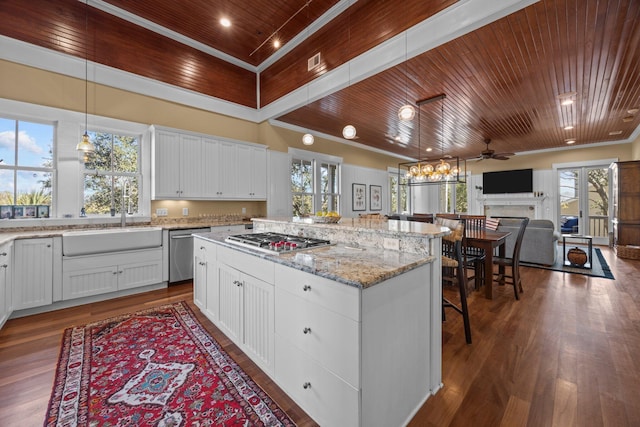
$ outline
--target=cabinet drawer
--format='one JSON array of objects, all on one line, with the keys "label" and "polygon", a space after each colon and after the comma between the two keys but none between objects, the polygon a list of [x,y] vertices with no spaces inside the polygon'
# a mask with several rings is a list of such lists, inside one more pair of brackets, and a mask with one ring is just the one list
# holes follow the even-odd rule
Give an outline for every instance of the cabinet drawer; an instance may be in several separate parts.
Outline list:
[{"label": "cabinet drawer", "polygon": [[274,284],[274,263],[255,256],[221,246],[217,247],[217,258],[218,262],[226,264],[231,267],[257,278],[270,284]]},{"label": "cabinet drawer", "polygon": [[316,422],[323,426],[357,426],[360,412],[360,395],[359,391],[326,370],[307,355],[292,346],[283,338],[276,333],[275,375],[277,382],[293,400],[297,402]]},{"label": "cabinet drawer", "polygon": [[343,284],[292,268],[277,264],[275,267],[275,274],[276,286],[289,292],[305,300],[357,321],[360,321],[360,289],[355,287]]},{"label": "cabinet drawer", "polygon": [[309,355],[325,367],[353,386],[359,387],[359,361],[360,323],[307,301],[281,289],[276,289],[275,306],[275,331],[297,348]]}]

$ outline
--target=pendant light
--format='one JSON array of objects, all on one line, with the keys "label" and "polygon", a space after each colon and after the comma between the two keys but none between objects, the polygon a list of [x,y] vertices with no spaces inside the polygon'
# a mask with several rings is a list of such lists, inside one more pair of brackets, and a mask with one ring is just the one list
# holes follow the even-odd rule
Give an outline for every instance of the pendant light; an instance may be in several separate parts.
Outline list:
[{"label": "pendant light", "polygon": [[415,109],[413,105],[409,104],[408,99],[408,64],[407,66],[408,58],[408,29],[405,32],[405,59],[404,63],[405,73],[405,104],[400,108],[398,112],[398,116],[401,121],[412,121],[415,116]]},{"label": "pendant light", "polygon": [[84,153],[85,162],[88,155],[95,152],[95,148],[90,141],[88,134],[88,0],[86,0],[85,5],[85,41],[84,45],[85,53],[85,131],[80,142],[76,146],[76,150]]},{"label": "pendant light", "polygon": [[[350,140],[355,138],[357,132],[355,127],[351,124],[347,124],[343,129],[342,133],[344,138]],[[350,73],[351,65],[351,59],[349,56],[348,60],[348,78],[349,84],[347,89],[349,89],[351,85],[351,71]],[[350,55],[351,51],[350,32],[351,31],[350,24],[351,14],[349,14],[348,36],[348,40],[349,54]],[[350,106],[350,97],[348,94],[348,100],[347,105]]]}]

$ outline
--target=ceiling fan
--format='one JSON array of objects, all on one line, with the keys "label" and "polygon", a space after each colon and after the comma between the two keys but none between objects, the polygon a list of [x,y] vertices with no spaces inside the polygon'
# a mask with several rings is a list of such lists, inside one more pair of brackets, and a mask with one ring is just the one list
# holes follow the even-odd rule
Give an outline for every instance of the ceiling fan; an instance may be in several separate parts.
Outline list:
[{"label": "ceiling fan", "polygon": [[476,160],[480,161],[485,159],[508,160],[510,156],[514,156],[516,153],[495,153],[495,150],[489,148],[489,143],[490,145],[491,139],[487,138],[483,141],[486,145],[486,149],[482,151],[480,156],[468,159],[466,160]]}]

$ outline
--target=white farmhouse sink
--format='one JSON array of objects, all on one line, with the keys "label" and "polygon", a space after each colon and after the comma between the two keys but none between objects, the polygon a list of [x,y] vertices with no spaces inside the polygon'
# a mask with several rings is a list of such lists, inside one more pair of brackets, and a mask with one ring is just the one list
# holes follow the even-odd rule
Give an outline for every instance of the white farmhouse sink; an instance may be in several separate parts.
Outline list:
[{"label": "white farmhouse sink", "polygon": [[127,227],[125,228],[115,228],[80,230],[63,232],[62,236],[63,256],[73,256],[130,250],[150,248],[162,246],[162,228],[158,227]]}]

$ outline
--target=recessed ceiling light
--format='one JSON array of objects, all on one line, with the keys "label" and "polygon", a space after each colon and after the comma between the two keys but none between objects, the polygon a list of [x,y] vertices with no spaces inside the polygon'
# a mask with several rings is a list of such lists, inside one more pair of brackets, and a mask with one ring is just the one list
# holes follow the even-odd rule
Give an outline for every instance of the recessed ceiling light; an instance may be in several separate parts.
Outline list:
[{"label": "recessed ceiling light", "polygon": [[611,136],[618,135],[622,134],[622,131],[620,130],[616,131],[613,131],[609,132],[610,137]]},{"label": "recessed ceiling light", "polygon": [[634,117],[632,115],[628,115],[630,116],[627,116],[622,119],[625,123],[633,121]]},{"label": "recessed ceiling light", "polygon": [[273,45],[276,49],[280,47],[280,45],[281,45],[279,40],[277,39],[275,39],[273,43]]},{"label": "recessed ceiling light", "polygon": [[574,139],[566,139],[565,142],[570,145],[571,144],[573,144],[577,141]]},{"label": "recessed ceiling light", "polygon": [[633,108],[628,110],[627,109],[627,113],[633,115],[639,112],[640,110],[639,108]]},{"label": "recessed ceiling light", "polygon": [[566,130],[570,130],[574,129],[574,126],[570,125],[566,126],[562,129]]},{"label": "recessed ceiling light", "polygon": [[221,18],[219,22],[224,27],[230,27],[231,25],[231,23],[229,19],[227,18]]},{"label": "recessed ceiling light", "polygon": [[428,152],[431,152],[433,149],[430,147],[426,148],[427,153]]},{"label": "recessed ceiling light", "polygon": [[566,106],[573,104],[574,101],[571,99],[565,99],[561,101],[561,105]]}]

